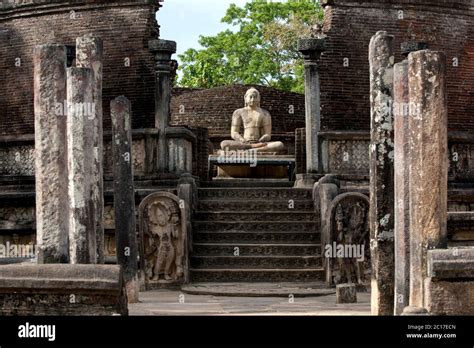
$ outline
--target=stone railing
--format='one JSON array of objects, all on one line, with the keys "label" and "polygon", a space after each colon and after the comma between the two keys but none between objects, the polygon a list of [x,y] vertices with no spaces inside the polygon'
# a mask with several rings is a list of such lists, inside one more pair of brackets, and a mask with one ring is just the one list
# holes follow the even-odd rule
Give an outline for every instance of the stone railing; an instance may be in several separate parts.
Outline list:
[{"label": "stone railing", "polygon": [[342,174],[353,174],[368,175],[369,167],[369,156],[370,134],[365,132],[318,132],[319,147],[321,152],[321,161],[323,173]]},{"label": "stone railing", "polygon": [[[328,132],[318,132],[322,163],[322,171],[324,174],[355,175],[369,175],[369,156],[370,136],[369,132],[348,132],[328,131]],[[449,132],[449,147],[448,151],[450,160],[449,167],[449,180],[456,182],[466,182],[474,180],[474,135],[462,132]]]},{"label": "stone railing", "polygon": [[[35,151],[33,134],[24,136],[6,137],[0,137],[0,176],[34,176],[35,170],[35,164],[34,155]],[[159,132],[153,129],[133,130],[133,142],[132,146],[133,152],[133,166],[135,176],[144,176],[153,174],[156,163],[156,141]],[[106,177],[112,174],[112,160],[113,160],[111,143],[112,139],[111,132],[105,132],[104,137],[104,172]]]}]

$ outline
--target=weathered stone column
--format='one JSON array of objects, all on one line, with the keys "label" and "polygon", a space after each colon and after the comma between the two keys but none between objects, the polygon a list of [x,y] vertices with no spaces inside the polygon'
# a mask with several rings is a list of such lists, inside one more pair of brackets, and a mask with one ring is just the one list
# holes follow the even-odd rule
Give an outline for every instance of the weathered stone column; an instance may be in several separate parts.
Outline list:
[{"label": "weathered stone column", "polygon": [[401,46],[402,55],[406,58],[403,62],[395,64],[394,69],[394,106],[393,110],[394,120],[394,178],[395,190],[394,188],[395,216],[394,227],[395,233],[395,315],[399,315],[403,313],[404,308],[409,305],[409,285],[410,261],[409,252],[410,248],[409,237],[410,216],[409,209],[409,184],[410,180],[409,167],[409,132],[408,123],[410,115],[409,110],[408,77],[408,62],[407,58],[409,53],[415,51],[426,48],[426,44],[419,42],[404,42]]},{"label": "weathered stone column", "polygon": [[36,196],[36,229],[38,256],[38,263],[67,263],[69,258],[68,253],[68,239],[67,154],[66,127],[66,116],[64,112],[64,103],[66,99],[66,47],[59,45],[44,45],[35,47],[34,56],[34,101],[35,123],[35,164]]},{"label": "weathered stone column", "polygon": [[93,120],[93,130],[92,137],[94,162],[91,168],[92,193],[91,194],[94,207],[94,214],[97,220],[96,235],[97,257],[97,263],[104,264],[104,199],[103,176],[103,118],[102,95],[103,52],[103,44],[101,39],[91,35],[87,35],[77,39],[76,42],[77,47],[76,52],[76,64],[78,67],[89,68],[93,69],[93,106],[95,110],[95,116]]},{"label": "weathered stone column", "polygon": [[156,76],[155,95],[155,127],[160,130],[158,145],[158,172],[163,173],[168,172],[168,159],[169,155],[168,150],[168,146],[165,132],[169,125],[171,91],[172,87],[171,83],[172,77],[172,64],[171,57],[176,51],[176,42],[164,40],[149,40],[149,49],[155,56],[155,72]]},{"label": "weathered stone column", "polygon": [[408,58],[408,77],[410,106],[409,131],[410,146],[411,150],[409,161],[410,188],[409,193],[411,222],[410,227],[410,306],[405,309],[404,313],[409,314],[426,312],[426,304],[424,300],[424,290],[427,277],[427,256],[428,250],[446,247],[448,164],[446,71],[446,57],[444,53],[427,50],[421,50],[410,54]]},{"label": "weathered stone column", "polygon": [[408,61],[404,60],[403,62],[395,64],[394,69],[394,145],[395,155],[394,155],[395,215],[394,227],[395,231],[395,307],[394,315],[400,315],[409,302],[409,270],[410,266],[409,249],[409,224],[410,224],[408,191],[410,178],[408,170],[409,143],[408,134],[409,101],[408,94]]},{"label": "weathered stone column", "polygon": [[393,117],[392,113],[393,97],[393,68],[394,62],[393,37],[382,31],[376,33],[371,39],[369,49],[371,101],[371,134],[370,157],[370,230],[372,266],[372,315],[393,315],[394,311],[394,205],[393,161],[394,157],[393,140]]},{"label": "weathered stone column", "polygon": [[137,257],[138,253],[137,249],[134,189],[131,144],[132,146],[131,119],[131,105],[129,100],[122,95],[111,102],[111,111],[113,138],[112,142],[114,170],[114,199],[115,221],[116,244],[117,262],[122,266],[124,274],[124,280],[126,284],[128,299],[130,303],[138,302],[139,285],[137,275]]},{"label": "weathered stone column", "polygon": [[93,120],[95,111],[92,107],[93,99],[93,70],[86,68],[68,68],[67,73],[67,130],[68,172],[69,216],[69,241],[70,263],[75,264],[93,264],[97,262],[96,249],[96,220],[91,193],[92,181],[90,175],[94,160],[92,155],[93,149],[92,139],[93,129]]},{"label": "weathered stone column", "polygon": [[318,69],[318,61],[325,48],[325,43],[324,39],[312,38],[306,38],[298,40],[298,50],[304,55],[305,77],[305,96],[306,118],[306,161],[307,173],[316,173],[320,172],[320,164],[318,138],[318,133],[320,130],[321,121],[320,88],[320,81]]}]

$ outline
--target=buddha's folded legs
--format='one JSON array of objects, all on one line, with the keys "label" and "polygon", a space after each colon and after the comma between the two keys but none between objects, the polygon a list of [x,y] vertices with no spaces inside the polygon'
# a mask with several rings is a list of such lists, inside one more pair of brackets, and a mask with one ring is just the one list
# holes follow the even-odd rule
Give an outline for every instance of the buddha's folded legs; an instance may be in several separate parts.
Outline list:
[{"label": "buddha's folded legs", "polygon": [[285,150],[285,147],[283,143],[278,141],[265,143],[248,144],[232,140],[226,140],[221,143],[221,150],[248,150],[252,149],[258,152],[281,152]]}]

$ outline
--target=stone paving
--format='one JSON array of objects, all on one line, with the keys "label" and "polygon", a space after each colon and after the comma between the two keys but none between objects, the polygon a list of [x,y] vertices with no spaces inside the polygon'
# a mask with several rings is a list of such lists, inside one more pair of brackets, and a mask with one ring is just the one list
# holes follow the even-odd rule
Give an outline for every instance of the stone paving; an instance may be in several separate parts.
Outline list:
[{"label": "stone paving", "polygon": [[203,316],[220,315],[254,316],[282,315],[309,316],[370,315],[370,292],[359,292],[357,296],[359,302],[354,304],[336,304],[336,295],[312,297],[297,297],[292,298],[272,297],[236,297],[205,295],[195,295],[185,294],[180,291],[164,290],[157,290],[140,293],[140,303],[129,305],[129,314],[133,316],[168,316],[191,315]]}]

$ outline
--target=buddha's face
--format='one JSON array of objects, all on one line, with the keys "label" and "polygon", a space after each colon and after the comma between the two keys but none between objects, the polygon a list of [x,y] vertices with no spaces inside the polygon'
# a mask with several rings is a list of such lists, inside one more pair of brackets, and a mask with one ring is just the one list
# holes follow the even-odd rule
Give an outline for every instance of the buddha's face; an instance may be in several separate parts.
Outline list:
[{"label": "buddha's face", "polygon": [[245,96],[245,102],[246,106],[253,107],[258,107],[260,104],[260,96],[258,91],[254,89],[249,89],[251,90],[248,90]]}]

